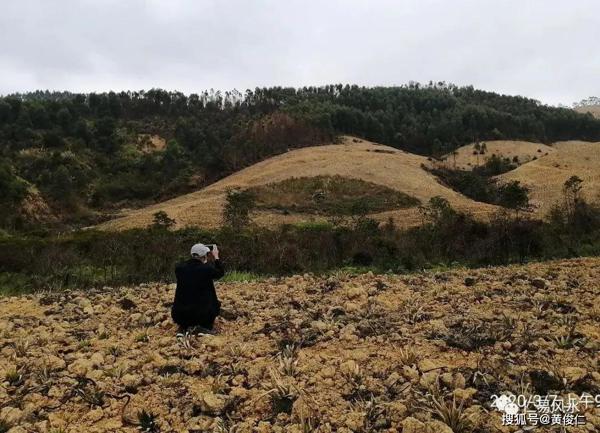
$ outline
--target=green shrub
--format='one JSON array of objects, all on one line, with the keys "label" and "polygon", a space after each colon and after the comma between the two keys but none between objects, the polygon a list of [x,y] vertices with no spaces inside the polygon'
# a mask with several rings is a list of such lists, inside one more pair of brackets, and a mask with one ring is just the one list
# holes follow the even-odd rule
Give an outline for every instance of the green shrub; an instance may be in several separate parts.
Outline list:
[{"label": "green shrub", "polygon": [[349,178],[337,176],[323,176],[292,178],[278,182],[254,187],[249,190],[256,199],[256,208],[281,210],[287,212],[310,213],[336,216],[341,215],[349,216],[362,215],[396,209],[412,207],[419,204],[419,200],[411,196],[384,186],[358,179]]},{"label": "green shrub", "polygon": [[226,192],[226,202],[223,211],[223,225],[236,230],[242,229],[248,226],[250,222],[250,215],[255,206],[255,197],[253,193],[254,192],[234,189],[228,189]]},{"label": "green shrub", "polygon": [[176,221],[168,216],[168,215],[165,211],[161,210],[153,214],[153,227],[159,229],[168,229],[175,225]]},{"label": "green shrub", "polygon": [[265,277],[263,277],[257,274],[250,272],[245,271],[241,271],[231,270],[233,271],[228,271],[225,275],[220,281],[225,282],[246,282],[257,281]]},{"label": "green shrub", "polygon": [[530,209],[529,198],[529,189],[526,187],[520,184],[520,182],[515,180],[499,186],[497,190],[497,204],[506,208],[518,211],[525,211]]},{"label": "green shrub", "polygon": [[327,231],[331,230],[335,227],[331,222],[327,221],[302,221],[291,224],[294,227],[301,230],[314,231]]},{"label": "green shrub", "polygon": [[474,168],[473,171],[477,174],[481,176],[486,177],[496,176],[507,172],[513,170],[518,166],[514,163],[518,161],[518,156],[515,162],[512,161],[508,158],[504,158],[494,154],[486,159],[485,163],[481,165]]}]

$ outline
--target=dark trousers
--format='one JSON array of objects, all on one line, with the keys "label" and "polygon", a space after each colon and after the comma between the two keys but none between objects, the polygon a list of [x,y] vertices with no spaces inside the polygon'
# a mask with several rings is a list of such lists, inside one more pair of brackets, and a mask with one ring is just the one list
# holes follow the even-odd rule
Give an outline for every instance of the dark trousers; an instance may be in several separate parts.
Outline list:
[{"label": "dark trousers", "polygon": [[208,329],[213,329],[215,319],[218,315],[218,311],[211,309],[201,308],[197,306],[187,306],[183,307],[179,306],[174,306],[171,310],[171,315],[175,323],[179,325],[180,327],[185,328],[196,326],[201,326]]}]

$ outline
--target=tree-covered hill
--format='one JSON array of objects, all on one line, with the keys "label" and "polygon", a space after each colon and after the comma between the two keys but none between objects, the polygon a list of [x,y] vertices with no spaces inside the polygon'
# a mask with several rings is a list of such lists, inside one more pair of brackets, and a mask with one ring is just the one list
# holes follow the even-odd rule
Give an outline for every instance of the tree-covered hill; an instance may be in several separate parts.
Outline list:
[{"label": "tree-covered hill", "polygon": [[[518,96],[510,96],[442,83],[425,85],[413,84],[396,87],[367,87],[336,85],[295,89],[278,87],[249,90],[244,93],[211,91],[189,95],[157,89],[135,92],[76,94],[65,92],[37,92],[0,97],[0,226],[10,230],[30,228],[31,213],[44,208],[61,223],[88,224],[112,209],[149,203],[199,188],[242,168],[292,147],[313,145],[328,141],[340,133],[352,134],[420,154],[441,154],[474,140],[499,139],[519,139],[544,142],[572,139],[600,141],[600,119],[568,109],[545,106],[534,100]],[[165,146],[153,146],[153,136],[159,136]]]}]

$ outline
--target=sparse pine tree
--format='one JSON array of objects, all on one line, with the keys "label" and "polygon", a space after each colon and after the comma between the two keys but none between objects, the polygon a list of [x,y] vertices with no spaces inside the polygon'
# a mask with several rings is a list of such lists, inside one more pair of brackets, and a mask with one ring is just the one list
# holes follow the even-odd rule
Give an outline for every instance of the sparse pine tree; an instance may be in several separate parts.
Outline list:
[{"label": "sparse pine tree", "polygon": [[569,213],[569,214],[573,213],[574,209],[581,200],[581,192],[583,185],[583,180],[575,175],[569,178],[565,182],[563,186],[563,191],[565,200],[565,204]]},{"label": "sparse pine tree", "polygon": [[229,189],[226,193],[226,203],[223,212],[223,224],[228,227],[238,230],[247,227],[251,221],[250,215],[255,206],[255,196],[250,192],[245,190]]}]

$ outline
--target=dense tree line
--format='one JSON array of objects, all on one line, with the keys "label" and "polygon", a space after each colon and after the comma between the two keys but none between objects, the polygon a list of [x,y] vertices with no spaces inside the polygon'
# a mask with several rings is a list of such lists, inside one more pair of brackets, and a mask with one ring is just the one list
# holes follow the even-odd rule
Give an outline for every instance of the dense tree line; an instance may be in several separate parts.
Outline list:
[{"label": "dense tree line", "polygon": [[[135,92],[75,94],[67,92],[37,92],[0,97],[0,191],[9,191],[0,198],[2,209],[15,209],[23,198],[23,186],[35,187],[60,217],[90,223],[90,210],[105,210],[125,205],[130,206],[167,198],[205,185],[255,162],[293,147],[317,144],[331,139],[338,133],[352,134],[421,154],[438,155],[475,140],[496,139],[523,139],[545,142],[567,139],[600,140],[600,120],[568,109],[545,106],[532,99],[509,96],[441,83],[411,84],[403,86],[370,88],[346,85],[296,88],[273,87],[237,92],[208,91],[190,95],[158,89]],[[156,134],[166,139],[166,147],[153,152],[141,151],[139,134]],[[2,226],[16,228],[23,224],[15,211],[2,218]]]}]

